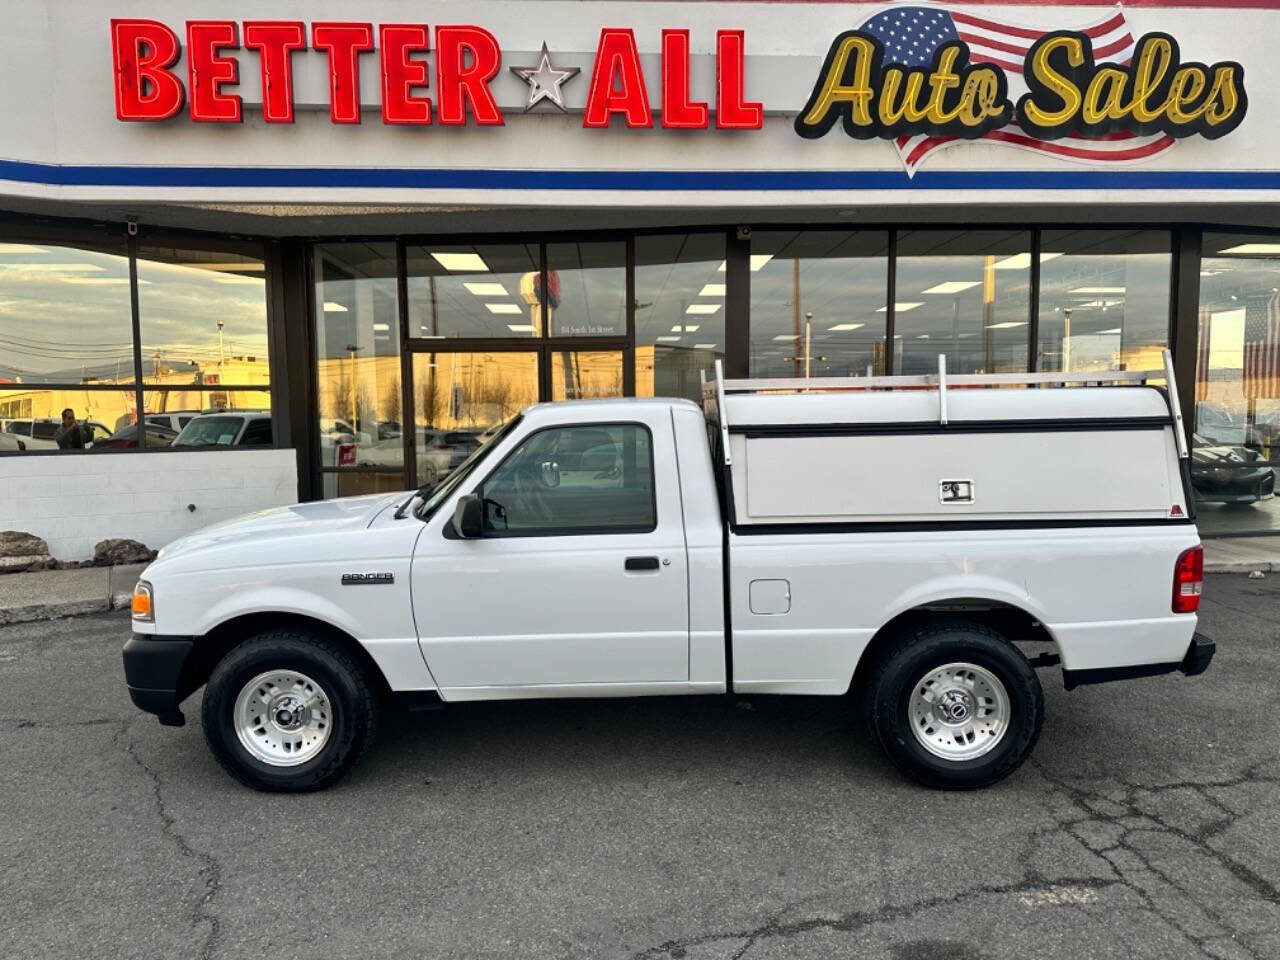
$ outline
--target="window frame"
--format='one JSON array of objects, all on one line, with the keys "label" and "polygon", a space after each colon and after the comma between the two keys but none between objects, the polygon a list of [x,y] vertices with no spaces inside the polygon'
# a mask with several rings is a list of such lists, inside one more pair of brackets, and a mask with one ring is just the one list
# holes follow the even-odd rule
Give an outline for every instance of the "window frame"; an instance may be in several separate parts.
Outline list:
[{"label": "window frame", "polygon": [[[586,428],[606,430],[612,427],[635,427],[643,430],[648,440],[648,468],[650,476],[650,505],[652,513],[652,523],[645,527],[631,526],[626,527],[604,526],[569,528],[550,527],[516,531],[502,530],[485,530],[478,539],[491,540],[536,537],[561,537],[619,535],[646,535],[656,531],[659,524],[657,496],[657,483],[652,430],[647,423],[636,420],[611,420],[606,422],[594,421],[579,421],[549,425],[530,431],[464,495],[481,495],[484,487],[525,445],[539,435],[547,432]],[[452,523],[446,520],[445,527],[446,535],[452,531]]]}]

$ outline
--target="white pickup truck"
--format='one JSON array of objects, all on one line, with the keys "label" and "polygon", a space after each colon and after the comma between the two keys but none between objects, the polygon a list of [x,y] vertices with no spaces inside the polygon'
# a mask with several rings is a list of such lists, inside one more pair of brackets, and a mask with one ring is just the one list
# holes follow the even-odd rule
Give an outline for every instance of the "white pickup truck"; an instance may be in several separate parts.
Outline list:
[{"label": "white pickup truck", "polygon": [[832,380],[726,381],[705,384],[704,409],[684,399],[588,400],[528,407],[432,490],[296,505],[217,524],[167,546],[143,575],[133,597],[134,636],[124,647],[125,675],[134,704],[173,726],[184,722],[179,703],[204,684],[203,728],[212,751],[231,774],[255,788],[295,792],[335,782],[370,745],[381,713],[398,699],[421,706],[490,699],[737,693],[853,696],[892,763],[929,787],[974,788],[1007,776],[1030,754],[1042,726],[1044,697],[1033,666],[1061,666],[1065,686],[1207,668],[1215,645],[1195,631],[1203,562],[1189,494],[1187,452],[1168,357],[1163,371],[1088,375],[1098,388],[1063,387],[1060,375],[929,376]]}]

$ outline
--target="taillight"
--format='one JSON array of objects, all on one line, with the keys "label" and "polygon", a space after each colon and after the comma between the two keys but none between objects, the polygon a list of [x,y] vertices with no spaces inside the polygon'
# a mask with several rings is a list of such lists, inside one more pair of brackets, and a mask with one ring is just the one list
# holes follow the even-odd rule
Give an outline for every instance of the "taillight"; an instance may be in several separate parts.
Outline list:
[{"label": "taillight", "polygon": [[1174,613],[1193,613],[1197,611],[1201,599],[1203,583],[1203,547],[1197,546],[1182,552],[1175,563],[1173,583],[1172,608]]}]

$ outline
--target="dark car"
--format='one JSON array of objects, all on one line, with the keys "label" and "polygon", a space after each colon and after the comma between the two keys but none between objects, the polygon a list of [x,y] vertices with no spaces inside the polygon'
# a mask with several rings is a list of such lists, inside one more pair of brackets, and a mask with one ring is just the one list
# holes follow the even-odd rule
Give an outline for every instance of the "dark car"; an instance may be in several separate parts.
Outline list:
[{"label": "dark car", "polygon": [[1275,473],[1271,467],[1258,462],[1260,455],[1257,451],[1241,446],[1214,445],[1205,437],[1194,434],[1190,473],[1193,490],[1198,501],[1246,505],[1270,498],[1274,495]]},{"label": "dark car", "polygon": [[[95,441],[92,446],[93,451],[134,448],[138,447],[138,429],[136,424],[132,424],[104,439]],[[147,446],[152,448],[169,446],[178,435],[177,431],[155,423],[147,423],[145,437]]]}]

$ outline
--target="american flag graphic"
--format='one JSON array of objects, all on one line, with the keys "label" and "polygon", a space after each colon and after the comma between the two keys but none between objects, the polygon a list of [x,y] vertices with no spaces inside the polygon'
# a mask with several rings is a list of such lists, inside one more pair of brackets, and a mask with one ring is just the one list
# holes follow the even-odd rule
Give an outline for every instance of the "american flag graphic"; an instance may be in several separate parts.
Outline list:
[{"label": "american flag graphic", "polygon": [[1243,361],[1243,391],[1246,399],[1280,399],[1280,293],[1246,297]]},{"label": "american flag graphic", "polygon": [[[990,63],[1004,70],[1009,80],[1009,100],[1015,103],[1028,90],[1021,73],[1025,56],[1033,43],[1050,30],[1014,25],[942,7],[903,6],[880,12],[858,29],[877,38],[885,48],[885,65],[930,66],[936,48],[949,41],[961,40],[969,46],[971,63]],[[1176,141],[1167,134],[1140,135],[1127,132],[1114,132],[1097,137],[1071,136],[1052,141],[1039,140],[1023,132],[1015,123],[985,133],[981,139],[1000,142],[1054,156],[1087,163],[1120,163],[1144,160],[1171,147]],[[1115,13],[1091,25],[1073,28],[1090,36],[1095,62],[1128,65],[1136,44],[1121,8]],[[961,141],[958,137],[921,135],[896,137],[895,146],[910,176],[931,153]]]}]

